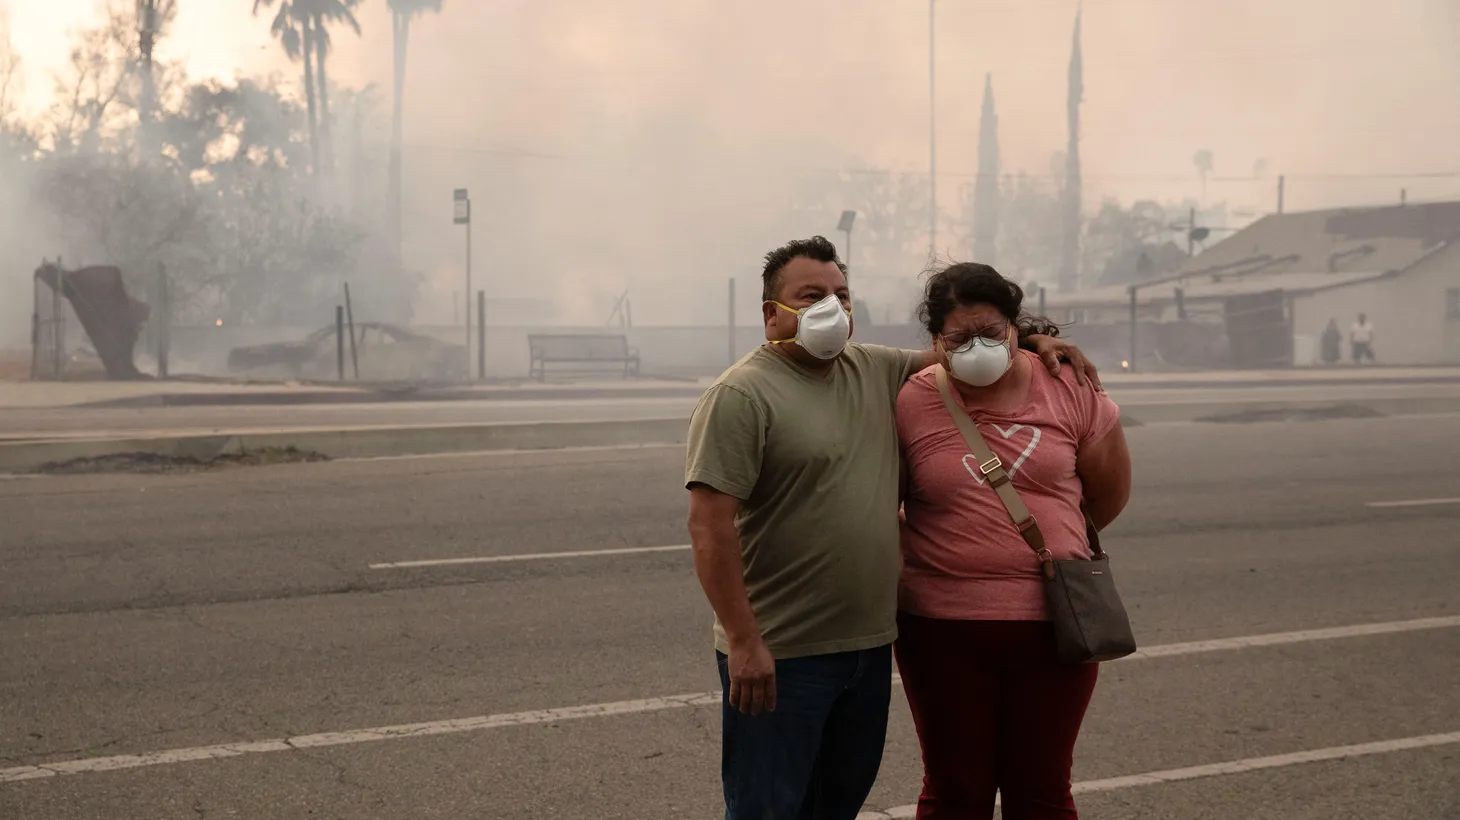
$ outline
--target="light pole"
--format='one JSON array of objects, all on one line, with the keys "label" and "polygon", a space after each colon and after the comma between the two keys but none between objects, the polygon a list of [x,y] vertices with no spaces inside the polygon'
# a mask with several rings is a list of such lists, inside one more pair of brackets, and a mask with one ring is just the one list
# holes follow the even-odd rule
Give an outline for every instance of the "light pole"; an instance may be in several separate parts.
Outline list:
[{"label": "light pole", "polygon": [[471,203],[467,189],[463,188],[454,190],[454,224],[465,226],[465,280],[464,303],[466,308],[464,312],[465,323],[464,332],[467,368],[463,378],[469,380],[471,376],[472,320],[471,302],[470,297],[472,292],[471,227]]},{"label": "light pole", "polygon": [[930,256],[936,254],[938,210],[937,194],[936,159],[936,82],[935,59],[935,0],[929,0],[929,156],[930,178],[929,182],[930,192],[930,237],[929,248]]},{"label": "light pole", "polygon": [[845,264],[849,271],[852,260],[852,249],[851,234],[857,214],[855,210],[844,210],[841,215],[837,229],[845,234],[846,239],[845,246]]}]

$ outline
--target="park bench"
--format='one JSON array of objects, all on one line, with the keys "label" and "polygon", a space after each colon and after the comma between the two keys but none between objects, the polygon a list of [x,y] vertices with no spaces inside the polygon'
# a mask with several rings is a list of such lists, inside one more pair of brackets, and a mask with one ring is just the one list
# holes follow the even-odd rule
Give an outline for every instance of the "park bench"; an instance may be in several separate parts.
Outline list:
[{"label": "park bench", "polygon": [[528,334],[530,353],[529,377],[544,382],[547,363],[585,365],[612,364],[622,365],[624,378],[639,375],[640,361],[638,350],[629,346],[625,334]]}]

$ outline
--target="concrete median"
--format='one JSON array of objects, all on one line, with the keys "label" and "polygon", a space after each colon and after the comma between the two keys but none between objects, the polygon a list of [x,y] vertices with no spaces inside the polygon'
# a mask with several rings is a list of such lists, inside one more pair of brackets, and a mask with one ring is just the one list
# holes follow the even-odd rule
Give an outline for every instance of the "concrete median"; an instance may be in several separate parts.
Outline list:
[{"label": "concrete median", "polygon": [[292,448],[334,458],[366,458],[468,452],[551,449],[603,446],[643,446],[680,444],[685,441],[686,418],[650,418],[644,419],[422,426],[364,427],[333,429],[256,430],[228,433],[83,438],[32,439],[0,441],[0,473],[33,473],[60,462],[129,454],[141,454],[206,461],[221,456],[261,450]]},{"label": "concrete median", "polygon": [[[0,473],[35,473],[62,462],[134,454],[208,462],[219,457],[291,448],[329,458],[359,458],[594,447],[674,445],[685,442],[688,418],[668,413],[662,417],[448,424],[341,425],[332,427],[258,427],[220,431],[170,431],[0,436]],[[1394,393],[1342,393],[1317,397],[1279,396],[1259,390],[1186,392],[1167,395],[1116,395],[1125,425],[1201,422],[1221,423],[1306,422],[1328,419],[1460,413],[1460,391],[1414,388]]]}]

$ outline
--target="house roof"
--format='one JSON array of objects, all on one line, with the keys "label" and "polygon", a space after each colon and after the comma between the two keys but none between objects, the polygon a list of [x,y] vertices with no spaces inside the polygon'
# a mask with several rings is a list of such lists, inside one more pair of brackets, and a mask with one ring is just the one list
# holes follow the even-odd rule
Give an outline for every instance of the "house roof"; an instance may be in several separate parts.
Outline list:
[{"label": "house roof", "polygon": [[[1305,292],[1343,286],[1401,272],[1460,237],[1460,201],[1375,208],[1341,209],[1268,215],[1187,261],[1176,274],[1138,284],[1138,303],[1146,304],[1173,301],[1175,288],[1182,287],[1187,301],[1209,299],[1274,290]],[[1046,303],[1055,306],[1100,306],[1129,303],[1129,293],[1125,285],[1068,294],[1050,294]]]},{"label": "house roof", "polygon": [[[1341,273],[1319,272],[1294,272],[1261,276],[1230,277],[1214,279],[1205,276],[1184,280],[1170,279],[1140,288],[1137,292],[1137,300],[1140,305],[1171,304],[1176,300],[1175,291],[1180,288],[1186,303],[1221,300],[1227,297],[1280,290],[1290,293],[1309,293],[1319,290],[1349,285],[1393,275],[1382,271],[1356,271]],[[1130,292],[1128,286],[1116,285],[1068,294],[1047,293],[1046,308],[1105,307],[1129,306]]]}]

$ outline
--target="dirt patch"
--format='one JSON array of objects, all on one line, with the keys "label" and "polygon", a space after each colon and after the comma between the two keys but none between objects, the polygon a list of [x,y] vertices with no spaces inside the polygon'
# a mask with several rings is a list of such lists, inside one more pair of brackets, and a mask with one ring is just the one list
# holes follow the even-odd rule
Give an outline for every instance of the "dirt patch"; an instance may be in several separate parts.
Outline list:
[{"label": "dirt patch", "polygon": [[1286,421],[1315,421],[1339,419],[1362,419],[1383,418],[1385,414],[1370,407],[1354,404],[1339,404],[1329,406],[1309,408],[1272,408],[1254,409],[1200,417],[1197,421],[1215,423],[1252,423]]},{"label": "dirt patch", "polygon": [[65,475],[111,473],[166,474],[211,471],[231,468],[329,461],[329,456],[293,447],[275,448],[271,447],[202,459],[145,453],[127,453],[74,459],[45,464],[33,471],[40,474]]}]

